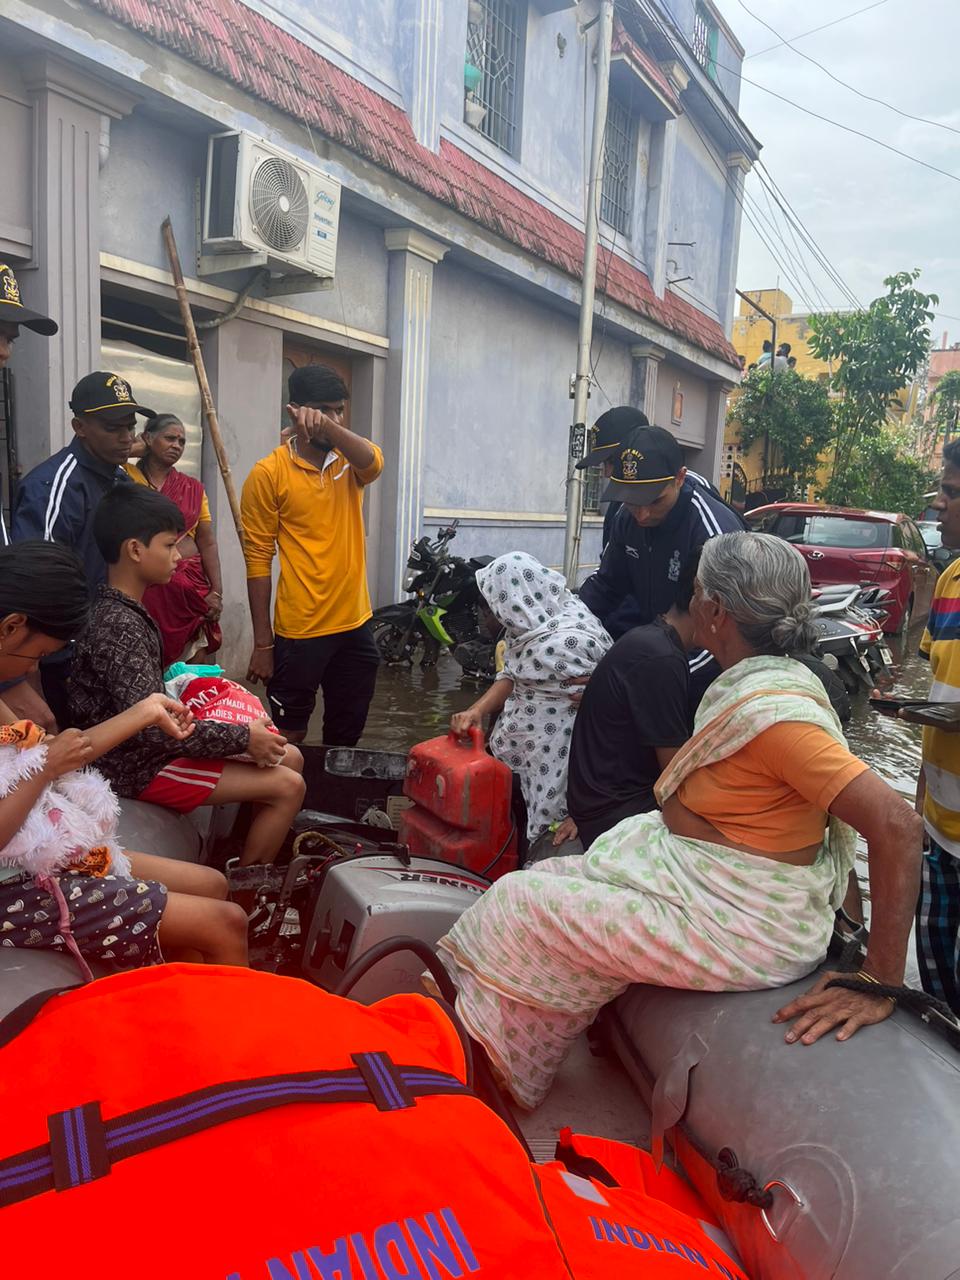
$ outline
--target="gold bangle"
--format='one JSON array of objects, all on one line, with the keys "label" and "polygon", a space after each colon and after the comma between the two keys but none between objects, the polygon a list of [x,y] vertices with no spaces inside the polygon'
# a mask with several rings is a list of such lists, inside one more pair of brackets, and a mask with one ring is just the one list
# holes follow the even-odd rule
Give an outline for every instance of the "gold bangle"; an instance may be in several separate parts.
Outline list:
[{"label": "gold bangle", "polygon": [[268,645],[255,645],[255,649],[265,651],[273,650],[275,648],[275,644],[270,644]]}]

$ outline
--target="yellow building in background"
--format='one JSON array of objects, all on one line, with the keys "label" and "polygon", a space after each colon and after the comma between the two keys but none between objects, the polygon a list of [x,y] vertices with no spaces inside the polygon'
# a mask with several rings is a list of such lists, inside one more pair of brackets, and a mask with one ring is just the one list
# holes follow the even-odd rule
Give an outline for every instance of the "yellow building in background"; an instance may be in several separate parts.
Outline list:
[{"label": "yellow building in background", "polygon": [[[741,510],[784,498],[791,480],[779,467],[775,450],[764,440],[757,440],[747,452],[740,448],[739,427],[735,416],[737,391],[730,396],[720,471],[720,489],[727,501]],[[777,321],[776,344],[790,343],[790,356],[796,357],[795,372],[802,376],[828,381],[831,373],[831,363],[817,359],[811,352],[807,341],[810,334],[809,313],[795,314],[791,297],[778,288],[745,291],[760,307]],[[738,354],[744,357],[746,370],[761,360],[764,342],[772,339],[772,327],[769,321],[752,309],[747,301],[741,297],[739,312],[734,319],[731,340]]]},{"label": "yellow building in background", "polygon": [[[791,346],[791,355],[797,358],[796,372],[806,377],[829,378],[831,371],[831,362],[819,360],[810,351],[806,341],[810,335],[809,313],[794,314],[792,298],[780,289],[745,291],[761,308],[777,320],[777,345],[787,341]],[[759,361],[763,353],[763,342],[771,339],[771,325],[741,297],[739,313],[734,319],[731,340],[738,354],[745,356],[747,367]]]},{"label": "yellow building in background", "polygon": [[[736,420],[736,391],[730,396],[721,463],[719,486],[726,500],[739,509],[750,509],[765,502],[783,500],[793,479],[778,467],[777,451],[764,440],[756,441],[748,451],[741,450],[739,443],[739,425]],[[796,357],[795,373],[827,383],[833,371],[833,362],[819,359],[809,350],[810,313],[795,313],[791,297],[779,288],[743,291],[777,321],[775,344],[790,343],[790,356]],[[745,372],[760,361],[764,343],[772,338],[772,324],[752,308],[745,299],[741,297],[739,312],[733,323],[731,341],[738,354],[745,358]],[[916,381],[899,393],[889,415],[891,424],[898,424],[912,417],[918,410],[920,385]],[[828,479],[826,464],[805,496],[812,501]]]}]

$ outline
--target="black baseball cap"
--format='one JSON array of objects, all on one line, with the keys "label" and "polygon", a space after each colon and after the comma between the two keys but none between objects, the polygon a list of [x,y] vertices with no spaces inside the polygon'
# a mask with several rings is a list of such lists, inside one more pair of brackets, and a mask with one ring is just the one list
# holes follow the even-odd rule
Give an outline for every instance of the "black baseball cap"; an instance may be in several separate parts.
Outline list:
[{"label": "black baseball cap", "polygon": [[69,406],[78,418],[99,417],[109,422],[122,419],[134,413],[149,417],[155,416],[154,411],[137,403],[129,383],[119,375],[110,372],[98,371],[87,375],[74,387]]},{"label": "black baseball cap", "polygon": [[629,406],[620,406],[608,410],[597,419],[590,433],[590,450],[586,456],[575,465],[578,470],[593,466],[610,459],[615,448],[625,443],[628,436],[635,428],[648,425],[648,417],[641,411]]},{"label": "black baseball cap", "polygon": [[614,465],[612,477],[602,497],[602,501],[618,501],[637,506],[650,505],[685,465],[681,445],[669,431],[654,425],[637,427],[624,444],[609,457]]},{"label": "black baseball cap", "polygon": [[13,270],[6,263],[0,263],[0,322],[22,326],[49,338],[58,332],[58,324],[53,320],[23,306],[20,295],[20,288]]}]

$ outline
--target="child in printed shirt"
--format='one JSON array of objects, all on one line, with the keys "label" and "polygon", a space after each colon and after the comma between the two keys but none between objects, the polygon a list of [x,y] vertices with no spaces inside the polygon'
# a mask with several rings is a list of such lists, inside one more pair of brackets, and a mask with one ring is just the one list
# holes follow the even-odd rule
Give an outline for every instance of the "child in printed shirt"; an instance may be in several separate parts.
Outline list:
[{"label": "child in printed shirt", "polygon": [[[184,531],[180,508],[160,494],[140,486],[118,486],[101,501],[94,518],[94,538],[108,566],[108,585],[101,587],[86,631],[78,644],[70,681],[69,702],[73,722],[83,728],[126,710],[145,697],[163,691],[162,641],[157,625],[141,604],[148,586],[169,581],[180,558],[177,544]],[[99,765],[119,795],[133,797],[188,813],[200,805],[250,801],[257,805],[240,860],[241,864],[273,862],[303,801],[302,755],[270,727],[267,715],[247,726],[207,720],[196,723],[188,741],[174,742],[152,728],[137,734],[119,751],[107,752]],[[250,756],[257,767],[229,759],[242,755]]]}]

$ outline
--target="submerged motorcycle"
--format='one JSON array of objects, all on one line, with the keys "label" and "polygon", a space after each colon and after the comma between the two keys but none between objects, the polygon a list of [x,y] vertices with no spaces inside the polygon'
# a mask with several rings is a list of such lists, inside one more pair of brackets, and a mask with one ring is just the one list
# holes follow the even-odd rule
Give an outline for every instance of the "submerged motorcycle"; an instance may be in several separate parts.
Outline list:
[{"label": "submerged motorcycle", "polygon": [[836,670],[848,693],[852,694],[861,689],[870,690],[888,674],[892,661],[891,653],[885,642],[883,627],[892,604],[892,597],[884,589],[877,587],[862,587],[857,584],[839,584],[814,591],[815,617],[814,622],[818,635],[816,652]]},{"label": "submerged motorcycle", "polygon": [[449,544],[455,536],[459,521],[454,520],[451,525],[440,529],[435,541],[425,536],[414,542],[408,559],[404,588],[410,595],[410,599],[377,609],[372,618],[376,643],[385,664],[412,664],[420,650],[420,667],[425,670],[435,666],[442,649],[450,649],[468,674],[479,674],[487,653],[492,651],[492,643],[481,623],[481,597],[476,582],[476,571],[492,562],[493,556],[481,556],[467,559],[450,554]]}]

